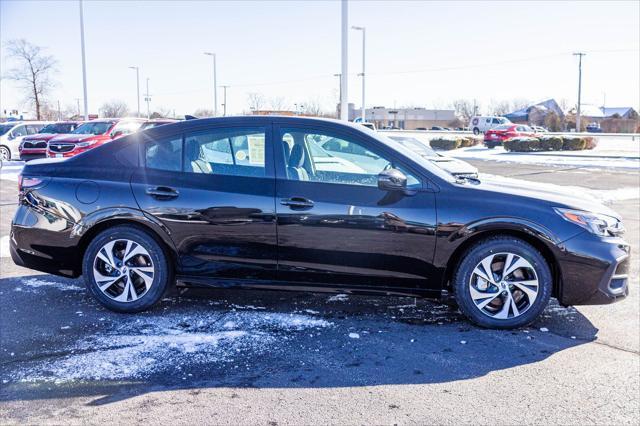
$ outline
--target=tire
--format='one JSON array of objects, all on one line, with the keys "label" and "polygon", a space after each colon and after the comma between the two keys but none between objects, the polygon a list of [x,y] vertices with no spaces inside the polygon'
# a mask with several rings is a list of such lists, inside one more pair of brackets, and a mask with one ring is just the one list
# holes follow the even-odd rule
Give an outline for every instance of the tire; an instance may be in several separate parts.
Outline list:
[{"label": "tire", "polygon": [[116,312],[131,313],[143,311],[157,303],[167,291],[173,279],[172,267],[168,264],[168,257],[161,246],[151,235],[135,226],[119,225],[108,229],[97,235],[88,246],[83,259],[83,273],[86,286],[93,296],[105,307]]},{"label": "tire", "polygon": [[[489,238],[478,243],[470,248],[461,260],[453,276],[453,285],[456,299],[463,314],[473,322],[482,327],[498,329],[511,329],[524,326],[535,320],[542,312],[547,305],[551,295],[553,283],[550,268],[542,254],[529,244],[514,237],[503,236]],[[485,265],[491,265],[491,276],[483,275],[486,270]],[[506,270],[502,269],[507,262],[511,267]],[[482,278],[482,276],[492,279],[492,283]],[[503,272],[507,272],[506,276],[501,276]],[[486,259],[492,259],[488,264]],[[532,285],[536,280],[538,285]]]},{"label": "tire", "polygon": [[11,159],[11,152],[9,148],[3,145],[1,146],[0,147],[0,159],[3,161],[10,161]]},{"label": "tire", "polygon": [[473,130],[473,134],[475,135],[479,135],[480,133],[479,129],[478,128],[474,128]]}]

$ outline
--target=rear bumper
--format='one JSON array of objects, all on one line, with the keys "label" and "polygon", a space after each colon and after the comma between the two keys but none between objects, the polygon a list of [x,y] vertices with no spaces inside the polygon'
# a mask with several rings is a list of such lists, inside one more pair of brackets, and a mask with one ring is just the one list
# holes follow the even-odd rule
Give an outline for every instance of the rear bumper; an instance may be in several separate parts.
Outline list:
[{"label": "rear bumper", "polygon": [[74,236],[72,222],[21,204],[16,212],[11,228],[10,237],[10,254],[16,265],[48,273],[70,277],[76,277],[80,275],[80,262],[78,258],[78,238]]},{"label": "rear bumper", "polygon": [[628,295],[629,287],[630,245],[620,238],[600,238],[587,232],[585,232],[563,243],[563,253],[559,256],[558,260],[562,281],[558,298],[563,305],[591,305],[612,303],[623,299]]}]

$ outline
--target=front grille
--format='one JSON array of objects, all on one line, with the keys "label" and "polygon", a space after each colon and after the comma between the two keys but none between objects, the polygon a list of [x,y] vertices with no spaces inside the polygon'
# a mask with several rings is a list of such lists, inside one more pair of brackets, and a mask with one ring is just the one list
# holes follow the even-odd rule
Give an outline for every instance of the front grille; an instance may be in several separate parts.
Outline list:
[{"label": "front grille", "polygon": [[32,141],[25,141],[23,147],[28,149],[39,148],[46,148],[47,146],[47,142],[45,141],[39,140],[36,140]]},{"label": "front grille", "polygon": [[49,150],[53,152],[59,153],[63,153],[72,151],[75,147],[75,144],[64,144],[57,143],[53,144],[49,144]]}]

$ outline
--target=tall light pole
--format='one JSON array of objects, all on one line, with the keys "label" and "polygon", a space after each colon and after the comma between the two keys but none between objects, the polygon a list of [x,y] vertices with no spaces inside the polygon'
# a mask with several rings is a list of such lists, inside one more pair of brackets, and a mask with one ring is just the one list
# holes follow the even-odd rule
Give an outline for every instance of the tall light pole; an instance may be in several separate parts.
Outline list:
[{"label": "tall light pole", "polygon": [[581,52],[573,53],[573,55],[579,57],[579,68],[578,91],[577,113],[576,118],[576,132],[580,132],[581,126],[581,81],[582,67],[581,65],[582,61],[582,57],[587,54]]},{"label": "tall light pole", "polygon": [[137,98],[137,116],[140,117],[140,88],[139,71],[139,67],[137,66],[131,66],[128,68],[132,69],[136,69],[137,92],[136,91]]},{"label": "tall light pole", "polygon": [[83,8],[82,0],[79,0],[80,25],[81,49],[82,67],[83,83],[84,105],[84,117],[85,121],[89,121],[88,106],[87,88],[86,69],[85,49],[84,34]]},{"label": "tall light pole", "polygon": [[204,52],[205,55],[212,56],[213,62],[213,76],[214,98],[214,116],[218,115],[217,91],[217,83],[216,62],[216,54],[214,53],[208,52]]},{"label": "tall light pole", "polygon": [[362,122],[366,122],[365,98],[365,37],[366,31],[365,27],[356,26],[352,26],[351,29],[362,31],[362,73],[360,74],[362,77],[362,107],[361,114]]},{"label": "tall light pole", "polygon": [[231,87],[227,85],[223,85],[221,86],[223,89],[223,116],[226,116],[227,114],[227,88]]},{"label": "tall light pole", "polygon": [[150,80],[147,76],[146,81],[146,89],[145,100],[147,104],[147,119],[150,119],[150,103],[151,99],[149,91],[149,80]]},{"label": "tall light pole", "polygon": [[342,86],[342,75],[343,74],[337,73],[332,75],[335,77],[338,77],[339,83],[339,102],[341,101],[342,95],[342,90],[341,92]]},{"label": "tall light pole", "polygon": [[81,113],[80,108],[80,98],[75,98],[75,99],[77,103],[77,114],[79,118]]},{"label": "tall light pole", "polygon": [[340,118],[345,121],[348,121],[348,44],[348,0],[342,0],[341,5],[341,73],[343,77],[341,79],[341,87],[340,114]]}]

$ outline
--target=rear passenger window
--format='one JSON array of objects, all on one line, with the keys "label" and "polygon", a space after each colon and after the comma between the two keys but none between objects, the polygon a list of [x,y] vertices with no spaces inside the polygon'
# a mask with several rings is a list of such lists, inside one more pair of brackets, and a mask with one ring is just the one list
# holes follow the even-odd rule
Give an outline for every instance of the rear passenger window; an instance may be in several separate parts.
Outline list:
[{"label": "rear passenger window", "polygon": [[147,143],[145,150],[145,163],[147,168],[179,172],[181,171],[182,157],[182,137],[178,137],[170,140],[166,140],[154,141]]},{"label": "rear passenger window", "polygon": [[212,130],[205,132],[185,134],[184,160],[184,172],[241,176],[265,176],[265,130],[261,128],[243,128],[241,129],[228,129]]}]

